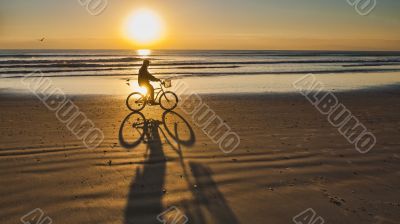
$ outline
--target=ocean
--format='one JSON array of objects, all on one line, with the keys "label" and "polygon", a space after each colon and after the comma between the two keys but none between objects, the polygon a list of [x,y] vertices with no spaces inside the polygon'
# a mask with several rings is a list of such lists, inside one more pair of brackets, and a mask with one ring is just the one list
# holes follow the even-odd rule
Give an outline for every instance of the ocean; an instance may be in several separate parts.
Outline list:
[{"label": "ocean", "polygon": [[[150,71],[159,78],[187,78],[226,77],[231,77],[227,82],[231,82],[239,77],[253,77],[257,76],[270,77],[293,75],[316,74],[316,75],[363,74],[367,76],[372,73],[384,74],[388,73],[397,75],[400,70],[400,52],[371,52],[327,51],[245,51],[161,50],[145,51],[123,50],[0,50],[0,76],[2,81],[24,77],[35,71],[41,71],[41,75],[54,78],[62,77],[67,78],[76,77],[109,78],[113,77],[119,80],[129,78],[134,79],[143,59],[147,57],[151,62]],[[212,89],[224,88],[229,90],[229,86],[216,86]],[[234,91],[240,91],[240,87],[236,86]],[[244,86],[245,92],[249,91],[248,86]],[[264,86],[266,91],[272,87]]]}]

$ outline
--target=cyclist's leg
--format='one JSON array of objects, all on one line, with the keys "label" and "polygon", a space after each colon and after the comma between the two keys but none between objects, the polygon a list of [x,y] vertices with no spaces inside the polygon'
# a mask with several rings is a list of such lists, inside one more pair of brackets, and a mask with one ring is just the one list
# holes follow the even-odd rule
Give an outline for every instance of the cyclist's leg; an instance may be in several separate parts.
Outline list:
[{"label": "cyclist's leg", "polygon": [[148,84],[148,90],[150,95],[150,99],[153,103],[154,101],[154,87],[150,84]]},{"label": "cyclist's leg", "polygon": [[141,85],[147,89],[147,95],[150,96],[150,101],[154,102],[154,89],[152,85],[148,82],[146,83],[144,83]]},{"label": "cyclist's leg", "polygon": [[150,100],[153,100],[154,102],[154,89],[150,83],[148,82],[143,82],[139,83],[140,86],[146,88],[147,92],[146,97],[149,97],[150,95]]}]

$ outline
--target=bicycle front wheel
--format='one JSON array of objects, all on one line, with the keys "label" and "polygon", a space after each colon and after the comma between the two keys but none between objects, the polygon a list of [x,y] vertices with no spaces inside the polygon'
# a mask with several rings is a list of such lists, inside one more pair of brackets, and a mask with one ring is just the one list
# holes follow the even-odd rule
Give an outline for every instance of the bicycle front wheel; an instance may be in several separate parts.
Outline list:
[{"label": "bicycle front wheel", "polygon": [[160,97],[160,107],[165,110],[167,111],[171,111],[171,110],[175,109],[178,104],[178,96],[174,93],[170,91],[165,91]]},{"label": "bicycle front wheel", "polygon": [[146,105],[146,101],[147,103],[145,96],[138,92],[134,92],[127,97],[126,102],[127,107],[132,111],[137,112],[141,111]]}]

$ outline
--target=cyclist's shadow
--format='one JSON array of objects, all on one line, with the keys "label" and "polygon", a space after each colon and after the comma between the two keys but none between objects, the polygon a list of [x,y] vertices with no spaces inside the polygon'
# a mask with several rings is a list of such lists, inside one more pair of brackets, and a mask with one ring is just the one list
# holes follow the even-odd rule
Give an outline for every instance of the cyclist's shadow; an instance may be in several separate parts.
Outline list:
[{"label": "cyclist's shadow", "polygon": [[[163,212],[162,201],[163,194],[165,193],[163,188],[165,181],[167,159],[163,150],[163,145],[161,141],[161,134],[163,136],[167,144],[171,146],[178,154],[183,165],[183,159],[181,150],[181,146],[191,147],[195,142],[195,135],[190,125],[182,116],[175,112],[167,112],[163,113],[161,122],[160,120],[146,119],[142,113],[138,112],[133,112],[124,119],[121,125],[119,133],[120,145],[128,149],[133,149],[141,143],[147,144],[146,151],[147,160],[145,161],[142,169],[137,168],[135,178],[132,183],[128,197],[128,203],[125,210],[125,223],[146,223],[152,221],[154,222],[154,217]],[[164,126],[164,131],[160,126]],[[148,220],[150,216],[153,220]]]},{"label": "cyclist's shadow", "polygon": [[166,143],[179,155],[179,162],[183,172],[182,178],[187,182],[194,198],[190,201],[185,200],[178,202],[184,213],[191,221],[191,223],[205,223],[206,212],[218,223],[229,223],[234,224],[238,223],[234,213],[229,207],[223,195],[219,190],[217,184],[213,179],[211,169],[204,165],[198,163],[190,162],[188,168],[184,161],[182,150],[182,146],[187,147],[194,145],[196,138],[193,130],[190,125],[182,116],[175,112],[165,112],[162,116],[161,120],[146,119],[142,113],[135,112],[130,114],[124,119],[120,128],[119,135],[120,145],[128,149],[133,149],[143,142],[147,145],[146,159],[141,169],[136,168],[136,174],[130,188],[128,199],[124,214],[124,223],[157,223],[156,217],[166,210],[163,206],[162,200],[165,193],[164,187],[166,174],[167,158],[164,152],[161,136],[163,136]]}]

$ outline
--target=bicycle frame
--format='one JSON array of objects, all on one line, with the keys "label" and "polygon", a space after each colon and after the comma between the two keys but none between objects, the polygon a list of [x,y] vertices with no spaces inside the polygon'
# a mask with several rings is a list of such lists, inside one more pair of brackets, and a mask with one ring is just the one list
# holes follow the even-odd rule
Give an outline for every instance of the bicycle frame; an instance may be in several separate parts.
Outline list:
[{"label": "bicycle frame", "polygon": [[[161,95],[164,93],[165,93],[165,92],[162,86],[162,83],[159,83],[159,88],[154,88],[154,98],[156,102],[159,102],[160,100]],[[146,99],[149,99],[150,95],[148,94],[147,93]]]}]

